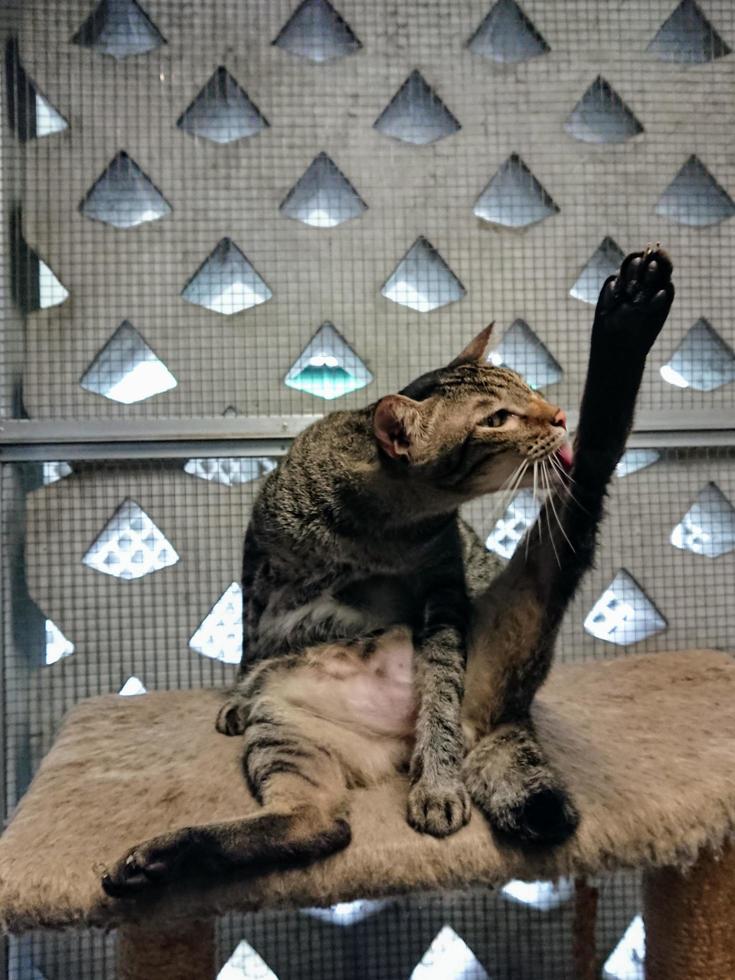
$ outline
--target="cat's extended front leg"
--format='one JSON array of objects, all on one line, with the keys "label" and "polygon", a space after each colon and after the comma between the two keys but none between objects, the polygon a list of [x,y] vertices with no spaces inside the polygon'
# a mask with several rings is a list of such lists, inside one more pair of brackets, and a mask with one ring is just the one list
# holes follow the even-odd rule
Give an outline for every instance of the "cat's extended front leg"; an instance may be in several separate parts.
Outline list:
[{"label": "cat's extended front leg", "polygon": [[466,615],[469,611],[465,596],[451,591],[449,597],[441,599],[442,592],[438,589],[427,607],[424,628],[416,644],[415,676],[418,699],[418,712],[415,731],[415,743],[410,770],[411,785],[408,802],[408,821],[415,830],[441,837],[454,833],[468,822],[470,815],[470,799],[461,776],[461,767],[466,748],[461,722],[461,706],[464,689]]},{"label": "cat's extended front leg", "polygon": [[635,402],[647,355],[667,317],[674,296],[671,261],[662,250],[650,248],[627,256],[617,276],[610,277],[602,288],[593,323],[589,364],[576,439],[571,492],[560,487],[545,506],[525,545],[520,547],[486,594],[477,599],[470,647],[464,716],[468,736],[475,745],[465,761],[464,775],[473,800],[482,808],[493,826],[521,840],[551,843],[566,839],[575,829],[579,818],[559,774],[553,770],[536,738],[530,715],[531,702],[550,669],[556,635],[563,615],[581,579],[592,563],[606,488],[621,455],[632,424]]}]

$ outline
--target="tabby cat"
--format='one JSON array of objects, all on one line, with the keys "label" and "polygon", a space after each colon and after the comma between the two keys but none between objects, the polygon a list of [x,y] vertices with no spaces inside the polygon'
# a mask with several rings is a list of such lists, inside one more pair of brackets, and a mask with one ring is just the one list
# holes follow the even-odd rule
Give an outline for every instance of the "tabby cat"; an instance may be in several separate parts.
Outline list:
[{"label": "tabby cat", "polygon": [[[592,558],[606,488],[625,444],[647,355],[666,318],[674,296],[670,262],[663,250],[650,248],[627,256],[619,273],[604,284],[595,313],[588,373],[572,459],[564,413],[531,390],[515,372],[487,364],[488,327],[452,362],[362,410],[333,412],[298,436],[283,463],[268,477],[255,504],[245,541],[243,582],[245,643],[238,683],[223,703],[216,725],[222,733],[244,737],[244,775],[262,810],[242,819],[180,830],[146,842],[131,850],[102,881],[109,895],[128,895],[180,875],[212,875],[243,867],[274,867],[327,855],[349,844],[349,787],[375,784],[402,768],[409,771],[408,821],[418,831],[444,837],[467,823],[472,799],[499,835],[551,845],[570,837],[579,820],[574,804],[536,739],[530,715],[531,701],[548,672],[560,619]],[[534,484],[540,478],[549,491],[538,521],[502,569],[458,515],[459,505],[489,491]]]}]

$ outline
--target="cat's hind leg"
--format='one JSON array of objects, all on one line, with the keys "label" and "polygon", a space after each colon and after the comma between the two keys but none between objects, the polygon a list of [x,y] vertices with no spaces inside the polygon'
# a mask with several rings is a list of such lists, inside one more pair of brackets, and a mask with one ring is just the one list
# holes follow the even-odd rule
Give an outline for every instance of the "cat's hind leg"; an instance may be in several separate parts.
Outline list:
[{"label": "cat's hind leg", "polygon": [[244,771],[252,792],[263,809],[240,819],[185,828],[150,839],[129,850],[101,880],[107,894],[116,897],[130,896],[183,879],[211,880],[229,872],[261,872],[319,859],[346,847],[352,837],[348,817],[345,770],[334,751],[305,736],[297,725],[289,724],[282,704],[264,696],[252,708],[245,736]]}]

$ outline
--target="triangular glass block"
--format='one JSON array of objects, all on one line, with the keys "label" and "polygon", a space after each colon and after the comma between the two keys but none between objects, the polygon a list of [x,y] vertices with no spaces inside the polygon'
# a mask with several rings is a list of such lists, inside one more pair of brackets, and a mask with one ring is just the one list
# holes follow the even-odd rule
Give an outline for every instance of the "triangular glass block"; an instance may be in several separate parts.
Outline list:
[{"label": "triangular glass block", "polygon": [[48,265],[39,258],[38,261],[38,274],[39,308],[47,308],[59,305],[65,301],[68,297],[69,293],[56,276]]},{"label": "triangular glass block", "polygon": [[71,39],[73,43],[119,59],[152,51],[166,43],[165,39],[140,5],[134,0],[101,0]]},{"label": "triangular glass block", "polygon": [[453,134],[461,128],[460,123],[431,88],[418,70],[414,70],[409,76],[374,123],[374,128],[385,135],[404,142],[419,145],[430,144]]},{"label": "triangular glass block", "polygon": [[116,510],[83,557],[82,563],[99,572],[126,580],[137,579],[177,563],[179,555],[158,527],[136,502],[128,498]]},{"label": "triangular glass block", "polygon": [[499,519],[486,540],[486,547],[503,558],[510,559],[526,532],[535,522],[540,512],[541,505],[531,489],[521,489],[514,496],[504,513]]},{"label": "triangular glass block", "polygon": [[44,462],[42,465],[42,481],[44,486],[57,482],[72,474],[72,469],[67,462],[60,461],[58,462]]},{"label": "triangular glass block", "polygon": [[603,980],[645,980],[645,930],[642,915],[637,915],[630,923],[623,936],[604,964],[602,976]]},{"label": "triangular glass block", "polygon": [[18,235],[13,242],[13,267],[12,284],[13,294],[22,312],[27,314],[62,304],[69,296],[69,292],[63,285],[52,270],[28,244]]},{"label": "triangular glass block", "polygon": [[390,905],[390,900],[355,900],[357,901],[338,903],[328,908],[306,908],[301,911],[313,918],[336,925],[345,926],[351,926],[377,913]]},{"label": "triangular glass block", "polygon": [[586,91],[573,110],[565,124],[566,131],[578,140],[593,143],[617,143],[624,142],[644,131],[644,127],[613,88],[599,75]]},{"label": "triangular glass block", "polygon": [[277,976],[268,966],[262,958],[246,941],[242,939],[228,960],[217,975],[217,980],[280,980]]},{"label": "triangular glass block", "polygon": [[421,312],[427,312],[444,306],[461,299],[467,291],[439,253],[427,239],[421,236],[414,243],[398,264],[393,272],[381,289],[381,294],[391,301]]},{"label": "triangular glass block", "polygon": [[651,449],[633,449],[626,450],[617,465],[615,471],[616,475],[621,478],[632,474],[652,465],[659,460],[661,455],[657,450]]},{"label": "triangular glass block", "polygon": [[498,0],[484,19],[468,42],[469,49],[475,54],[497,62],[512,64],[529,60],[547,53],[550,47],[516,2],[512,0]]},{"label": "triangular glass block", "polygon": [[542,881],[530,882],[514,880],[501,889],[503,895],[521,904],[544,911],[559,907],[572,899],[575,893],[573,879],[562,878],[557,881]]},{"label": "triangular glass block", "polygon": [[633,578],[626,570],[621,569],[590,611],[584,621],[584,630],[599,639],[619,645],[627,645],[638,642],[667,628],[666,620]]},{"label": "triangular glass block", "polygon": [[488,974],[467,945],[450,926],[445,925],[436,936],[420,961],[411,973],[410,980],[489,980]]},{"label": "triangular glass block", "polygon": [[134,326],[127,321],[123,321],[105,346],[97,355],[80,380],[80,384],[83,389],[120,403],[131,404],[172,389],[177,385],[176,379],[163,362],[157,356]]},{"label": "triangular glass block", "polygon": [[660,28],[648,45],[646,50],[661,60],[686,64],[705,63],[727,55],[732,50],[708,20],[695,0],[682,0]]},{"label": "triangular glass block", "polygon": [[294,363],[284,379],[287,386],[330,400],[362,388],[373,380],[373,376],[359,357],[333,325],[327,321],[320,327]]},{"label": "triangular glass block", "polygon": [[278,209],[283,214],[310,226],[320,228],[333,227],[360,216],[367,206],[353,186],[325,152],[321,152],[312,162],[290,191]]},{"label": "triangular glass block", "polygon": [[229,404],[222,413],[222,417],[237,417],[239,413],[235,407]]},{"label": "triangular glass block", "polygon": [[46,640],[45,647],[45,661],[46,665],[52,664],[63,658],[72,654],[75,649],[74,645],[61,631],[52,620],[46,618],[45,625]]},{"label": "triangular glass block", "polygon": [[501,166],[485,188],[476,202],[473,211],[476,216],[491,223],[514,228],[527,227],[559,212],[558,207],[540,183],[517,154],[513,154]]},{"label": "triangular glass block", "polygon": [[130,676],[118,693],[123,696],[132,696],[141,695],[147,693],[147,690],[139,678],[135,676]]},{"label": "triangular glass block", "polygon": [[208,457],[188,459],[184,467],[185,472],[200,479],[216,482],[228,486],[243,484],[260,478],[273,470],[277,465],[276,461],[269,457],[239,457],[225,458]]},{"label": "triangular glass block", "polygon": [[505,366],[521,374],[533,390],[547,387],[560,381],[564,375],[561,367],[548,349],[523,319],[516,319],[505,332],[499,346],[489,353],[488,360],[496,366]]},{"label": "triangular glass block", "polygon": [[690,508],[673,530],[670,538],[671,544],[678,548],[711,558],[716,558],[735,549],[735,508],[715,483],[710,482],[703,488]]},{"label": "triangular glass block", "polygon": [[192,135],[204,138],[220,144],[224,144],[255,135],[270,125],[258,108],[224,67],[219,66],[194,100],[177,121],[177,126]]},{"label": "triangular glass block", "polygon": [[570,295],[575,298],[587,303],[596,304],[602,286],[606,279],[617,272],[625,255],[612,238],[605,237],[583,268],[578,278],[570,290]]},{"label": "triangular glass block", "polygon": [[68,128],[68,122],[40,92],[36,84],[25,71],[19,56],[17,42],[11,40],[6,47],[6,76],[8,88],[8,113],[10,126],[21,142],[58,133]]},{"label": "triangular glass block", "polygon": [[279,33],[273,44],[295,55],[317,63],[321,63],[338,60],[354,53],[362,47],[361,43],[349,26],[328,0],[303,0]]},{"label": "triangular glass block", "polygon": [[704,227],[717,224],[732,217],[735,212],[735,203],[695,155],[692,155],[682,167],[660,197],[655,209],[656,213],[679,224],[696,227]]},{"label": "triangular glass block", "polygon": [[667,364],[660,368],[661,377],[668,383],[681,388],[690,388],[700,391],[711,391],[735,380],[735,354],[705,318],[700,318],[689,330]]},{"label": "triangular glass block", "polygon": [[228,237],[222,239],[188,282],[180,295],[189,302],[226,315],[234,314],[268,301],[273,295],[270,289],[235,243]]},{"label": "triangular glass block", "polygon": [[80,211],[88,218],[123,229],[134,227],[143,223],[158,220],[172,211],[171,207],[160,192],[134,161],[125,151],[120,151],[113,159],[80,204]]},{"label": "triangular glass block", "polygon": [[225,663],[239,664],[241,660],[242,652],[243,624],[242,620],[243,608],[242,590],[240,584],[234,581],[219,598],[190,639],[189,647],[197,653]]}]

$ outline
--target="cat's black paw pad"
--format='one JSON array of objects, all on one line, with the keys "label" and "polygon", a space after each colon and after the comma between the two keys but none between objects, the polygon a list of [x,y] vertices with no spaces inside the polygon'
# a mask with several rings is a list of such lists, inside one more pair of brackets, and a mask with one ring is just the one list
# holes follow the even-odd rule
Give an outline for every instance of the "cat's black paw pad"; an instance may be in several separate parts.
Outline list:
[{"label": "cat's black paw pad", "polygon": [[544,787],[533,792],[516,804],[502,811],[492,813],[491,822],[495,829],[503,836],[514,842],[547,846],[559,845],[571,837],[578,827],[580,820],[579,814],[566,792],[559,787]]},{"label": "cat's black paw pad", "polygon": [[247,723],[247,704],[238,698],[231,698],[226,701],[219,710],[215,725],[217,731],[225,735],[232,736],[236,736],[241,735],[245,732]]},{"label": "cat's black paw pad", "polygon": [[659,245],[647,247],[643,252],[631,253],[625,258],[617,275],[609,277],[602,288],[597,306],[593,333],[598,343],[602,340],[609,340],[621,344],[629,343],[641,348],[644,353],[648,352],[665,321],[674,298],[674,287],[671,281],[673,266],[669,256]]},{"label": "cat's black paw pad", "polygon": [[471,804],[468,792],[463,784],[459,782],[449,784],[437,783],[421,779],[412,787],[409,793],[407,819],[410,826],[420,833],[427,833],[436,837],[444,837],[455,833],[469,821],[471,812]]},{"label": "cat's black paw pad", "polygon": [[118,898],[131,897],[172,880],[181,869],[188,849],[184,841],[175,839],[169,842],[159,839],[154,839],[143,843],[130,850],[111,870],[101,877],[102,888],[109,896]]}]

